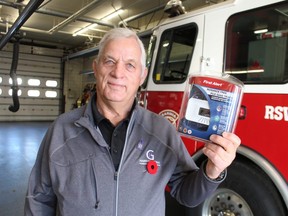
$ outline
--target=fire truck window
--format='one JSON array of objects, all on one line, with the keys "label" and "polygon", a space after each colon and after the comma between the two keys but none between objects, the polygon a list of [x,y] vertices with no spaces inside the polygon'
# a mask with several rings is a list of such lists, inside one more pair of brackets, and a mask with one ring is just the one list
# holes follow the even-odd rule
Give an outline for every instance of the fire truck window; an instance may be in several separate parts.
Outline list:
[{"label": "fire truck window", "polygon": [[197,28],[195,24],[186,25],[172,29],[167,30],[163,32],[158,50],[159,50],[156,62],[156,65],[153,74],[153,78],[155,83],[163,84],[170,83],[181,83],[185,81],[187,77],[189,70],[190,65],[194,46],[197,34]]},{"label": "fire truck window", "polygon": [[230,17],[227,22],[226,35],[227,40],[226,41],[225,72],[234,75],[247,84],[285,83],[288,82],[288,2],[280,3],[268,7],[264,7],[236,14]]}]

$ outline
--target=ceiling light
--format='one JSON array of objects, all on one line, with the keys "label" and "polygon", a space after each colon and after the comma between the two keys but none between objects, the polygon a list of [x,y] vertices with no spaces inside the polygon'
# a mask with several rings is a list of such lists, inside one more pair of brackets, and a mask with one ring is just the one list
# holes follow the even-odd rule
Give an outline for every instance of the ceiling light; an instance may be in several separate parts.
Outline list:
[{"label": "ceiling light", "polygon": [[260,30],[256,30],[255,29],[254,34],[259,34],[268,32],[268,29],[258,29]]},{"label": "ceiling light", "polygon": [[[89,30],[93,30],[93,27],[94,29],[97,25],[97,23],[93,23],[95,24],[91,24],[73,33],[73,35],[74,37],[78,35],[80,35],[84,33]],[[124,10],[122,9],[118,9],[120,10],[117,10],[114,12],[108,15],[101,19],[106,21],[108,20],[120,15],[120,14],[124,12]]]},{"label": "ceiling light", "polygon": [[76,36],[81,34],[87,31],[92,29],[98,25],[97,23],[93,23],[95,24],[91,24],[73,33],[73,36]]},{"label": "ceiling light", "polygon": [[124,12],[124,10],[122,9],[118,9],[120,10],[117,10],[114,12],[102,18],[102,20],[105,20],[106,21],[111,19],[115,17],[120,15],[120,14]]}]

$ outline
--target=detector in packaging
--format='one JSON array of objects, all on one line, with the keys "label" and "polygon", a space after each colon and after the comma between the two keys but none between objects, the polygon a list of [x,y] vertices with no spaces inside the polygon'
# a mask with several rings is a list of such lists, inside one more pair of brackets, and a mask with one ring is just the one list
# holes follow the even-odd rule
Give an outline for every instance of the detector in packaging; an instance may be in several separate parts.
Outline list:
[{"label": "detector in packaging", "polygon": [[236,78],[227,74],[223,74],[221,77],[202,75],[194,75],[189,77],[188,82],[183,97],[178,125],[178,131],[183,134],[197,140],[204,141],[208,141],[210,136],[213,134],[221,135],[224,131],[233,132],[236,126],[239,111],[243,93],[243,88],[244,86],[242,82]]}]

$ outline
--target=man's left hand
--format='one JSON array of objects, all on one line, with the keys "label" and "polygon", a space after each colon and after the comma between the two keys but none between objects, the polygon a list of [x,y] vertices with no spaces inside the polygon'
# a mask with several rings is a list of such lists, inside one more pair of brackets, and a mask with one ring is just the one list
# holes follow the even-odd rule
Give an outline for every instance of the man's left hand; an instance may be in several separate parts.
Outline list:
[{"label": "man's left hand", "polygon": [[208,157],[208,161],[206,167],[206,174],[208,177],[212,179],[216,179],[220,174],[223,171],[232,163],[236,156],[236,152],[241,142],[240,138],[236,135],[232,133],[227,132],[223,132],[222,136],[218,135],[211,135],[210,139],[213,143],[206,143],[204,148],[203,149],[204,154]]}]

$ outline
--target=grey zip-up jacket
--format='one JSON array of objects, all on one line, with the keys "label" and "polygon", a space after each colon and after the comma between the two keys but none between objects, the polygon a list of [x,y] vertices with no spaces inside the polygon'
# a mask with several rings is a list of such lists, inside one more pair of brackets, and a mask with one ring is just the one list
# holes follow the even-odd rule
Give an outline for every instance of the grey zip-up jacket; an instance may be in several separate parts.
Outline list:
[{"label": "grey zip-up jacket", "polygon": [[50,216],[54,215],[67,216],[165,216],[165,188],[167,184],[170,186],[172,195],[182,204],[188,206],[194,206],[200,203],[216,189],[219,184],[208,179],[205,175],[202,168],[198,168],[188,153],[180,137],[177,133],[174,126],[162,117],[136,105],[130,120],[123,152],[118,171],[116,172],[110,155],[109,148],[101,134],[100,130],[95,126],[93,118],[91,104],[61,115],[49,128],[41,144],[35,164],[31,172],[25,206],[25,216]]}]

